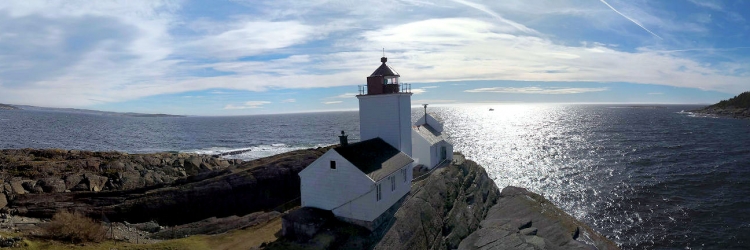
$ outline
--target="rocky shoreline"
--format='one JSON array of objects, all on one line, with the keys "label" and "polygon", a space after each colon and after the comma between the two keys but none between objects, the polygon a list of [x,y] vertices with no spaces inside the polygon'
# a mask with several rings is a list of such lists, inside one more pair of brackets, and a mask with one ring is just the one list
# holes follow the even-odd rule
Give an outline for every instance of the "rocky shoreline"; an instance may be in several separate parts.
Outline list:
[{"label": "rocky shoreline", "polygon": [[727,100],[723,100],[713,105],[708,106],[703,108],[691,111],[691,112],[699,114],[742,119],[750,119],[750,92],[745,92]]},{"label": "rocky shoreline", "polygon": [[[0,171],[4,183],[0,187],[0,214],[8,218],[0,221],[0,229],[25,232],[28,237],[35,237],[39,227],[58,210],[74,210],[94,218],[113,222],[116,230],[113,240],[152,242],[198,234],[216,234],[278,221],[283,212],[297,205],[299,194],[299,172],[332,147],[294,151],[251,161],[226,160],[218,156],[173,153],[137,154],[50,149],[32,149],[0,150]],[[411,193],[393,216],[393,220],[374,232],[333,220],[310,241],[300,242],[282,237],[263,246],[269,249],[285,249],[291,247],[307,249],[345,249],[349,248],[402,249],[410,248],[425,249],[586,249],[595,247],[599,249],[617,249],[616,245],[587,226],[571,217],[539,195],[515,187],[507,187],[500,192],[483,168],[469,159],[455,165],[437,170],[428,177],[415,183]],[[30,226],[12,218],[35,222]]]},{"label": "rocky shoreline", "polygon": [[615,243],[600,234],[584,223],[572,217],[541,196],[522,188],[506,187],[501,192],[483,168],[473,161],[465,160],[444,168],[438,169],[425,179],[413,184],[411,192],[389,222],[372,232],[331,219],[315,235],[308,239],[282,238],[268,245],[266,249],[619,249]]},{"label": "rocky shoreline", "polygon": [[725,117],[741,119],[750,119],[750,108],[740,108],[730,107],[722,108],[709,106],[701,109],[689,111],[691,112],[704,115],[709,115],[721,117]]}]

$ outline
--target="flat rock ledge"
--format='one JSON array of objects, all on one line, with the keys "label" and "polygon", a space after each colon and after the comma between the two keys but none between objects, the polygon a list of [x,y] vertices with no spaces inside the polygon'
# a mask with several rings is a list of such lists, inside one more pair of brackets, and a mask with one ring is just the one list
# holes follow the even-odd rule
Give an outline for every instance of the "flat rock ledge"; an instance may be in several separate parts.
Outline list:
[{"label": "flat rock ledge", "polygon": [[504,188],[496,205],[491,208],[485,218],[480,224],[480,228],[463,240],[458,249],[466,250],[471,249],[619,249],[613,242],[602,236],[586,225],[567,214],[540,195],[518,187],[509,186]]}]

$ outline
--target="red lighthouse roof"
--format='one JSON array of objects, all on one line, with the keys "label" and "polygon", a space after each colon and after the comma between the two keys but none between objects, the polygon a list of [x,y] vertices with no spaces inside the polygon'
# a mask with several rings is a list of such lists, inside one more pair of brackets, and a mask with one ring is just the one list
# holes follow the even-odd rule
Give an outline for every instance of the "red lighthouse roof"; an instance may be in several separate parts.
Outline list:
[{"label": "red lighthouse roof", "polygon": [[382,57],[381,60],[382,64],[370,75],[370,77],[377,76],[395,76],[400,77],[400,75],[393,69],[390,66],[386,65],[387,59],[386,57]]}]

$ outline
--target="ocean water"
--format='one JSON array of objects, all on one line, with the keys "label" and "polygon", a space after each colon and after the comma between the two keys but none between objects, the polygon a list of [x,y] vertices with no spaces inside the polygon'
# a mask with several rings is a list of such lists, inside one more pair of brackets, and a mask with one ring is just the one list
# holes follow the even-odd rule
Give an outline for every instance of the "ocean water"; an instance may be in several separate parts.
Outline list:
[{"label": "ocean water", "polygon": [[[521,186],[542,194],[566,211],[627,249],[750,249],[750,120],[703,117],[682,111],[694,109],[699,106],[555,105],[484,104],[428,108],[444,120],[446,129],[456,150],[483,165],[500,188],[510,185]],[[348,131],[350,141],[358,141],[359,125],[357,112],[343,112],[227,117],[143,118],[118,117],[34,111],[0,111],[0,148],[57,148],[91,150],[115,150],[136,153],[167,151],[194,152],[211,154],[250,149],[242,154],[226,156],[248,160],[297,149],[335,144],[341,130]],[[411,117],[416,120],[422,113],[422,108],[415,108]]]}]

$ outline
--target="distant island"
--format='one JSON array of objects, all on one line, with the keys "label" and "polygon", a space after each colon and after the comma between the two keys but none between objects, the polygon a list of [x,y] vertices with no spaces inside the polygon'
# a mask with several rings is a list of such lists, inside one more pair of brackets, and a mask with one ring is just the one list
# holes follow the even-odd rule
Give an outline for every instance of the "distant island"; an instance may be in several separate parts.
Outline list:
[{"label": "distant island", "polygon": [[43,107],[24,105],[16,105],[0,104],[0,110],[22,110],[37,111],[60,112],[97,115],[110,116],[140,117],[186,117],[181,115],[159,114],[153,114],[139,113],[129,112],[123,113],[119,112],[103,111],[83,109],[67,108],[55,108]]},{"label": "distant island", "polygon": [[0,104],[0,110],[17,110],[20,109],[14,106],[4,104]]},{"label": "distant island", "polygon": [[739,94],[734,97],[727,100],[719,101],[721,102],[696,110],[691,111],[696,113],[712,115],[728,117],[739,118],[750,118],[750,91]]}]

